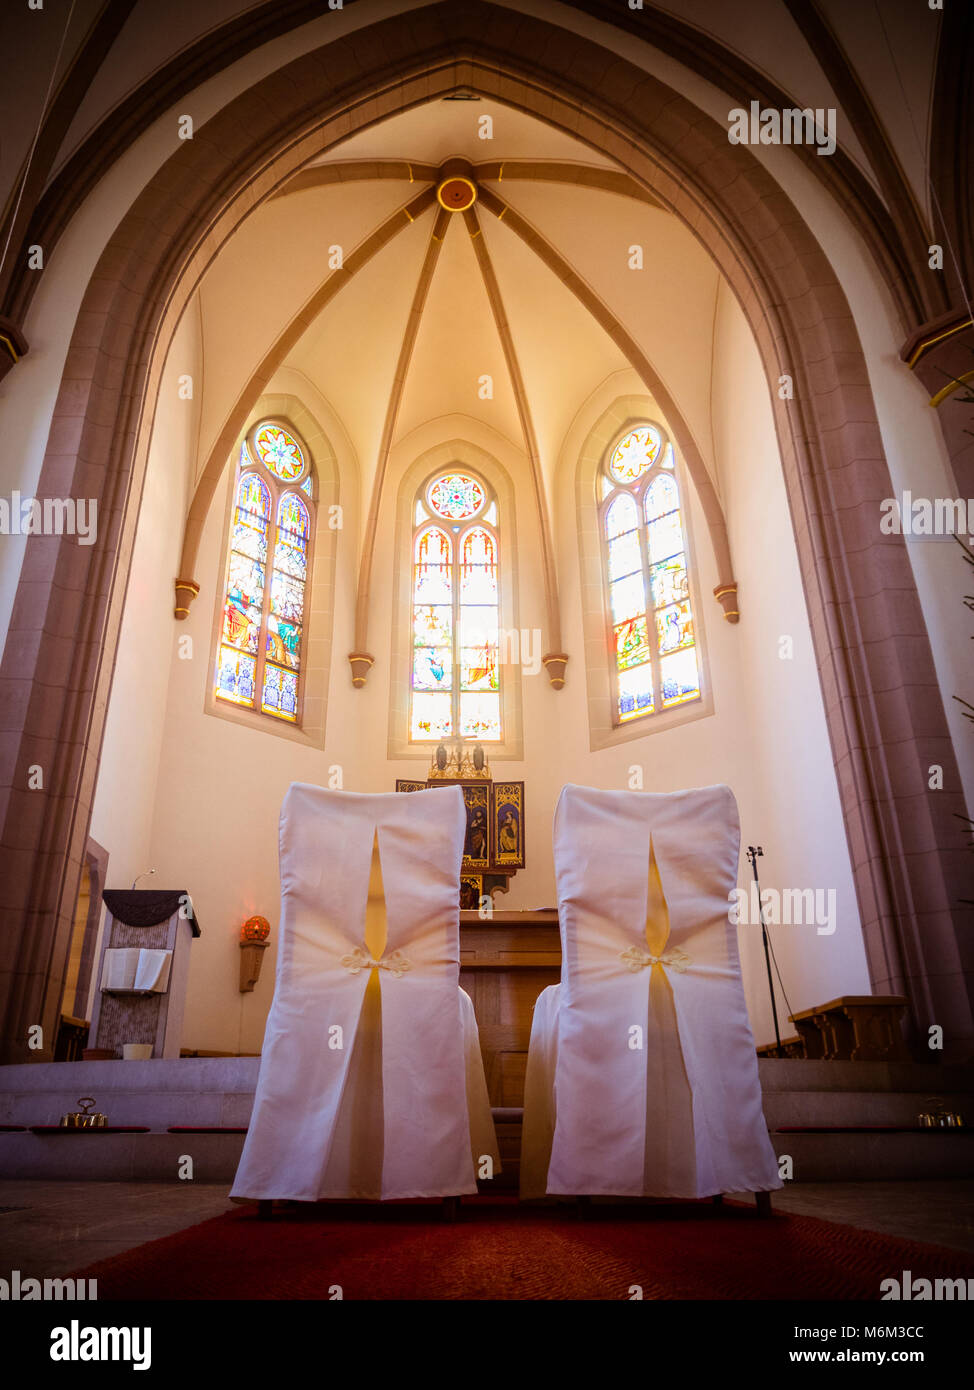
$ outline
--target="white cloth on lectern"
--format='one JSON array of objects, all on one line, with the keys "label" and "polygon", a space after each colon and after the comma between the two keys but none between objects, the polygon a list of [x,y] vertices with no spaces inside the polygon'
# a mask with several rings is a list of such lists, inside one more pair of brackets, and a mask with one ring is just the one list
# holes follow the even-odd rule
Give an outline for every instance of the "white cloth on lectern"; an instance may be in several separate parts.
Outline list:
[{"label": "white cloth on lectern", "polygon": [[172,958],[172,950],[149,948],[140,949],[133,987],[156,992],[167,992]]},{"label": "white cloth on lectern", "polygon": [[[739,816],[732,790],[721,786],[663,794],[600,790],[570,785],[563,789],[555,814],[554,849],[563,955],[561,986],[541,995],[534,1018],[525,1099],[522,1193],[601,1194],[701,1197],[721,1192],[769,1190],[782,1186],[763,1114],[756,1052],[746,1009],[735,928],[729,917],[730,892],[736,887],[740,837]],[[653,953],[648,947],[651,843],[669,922],[669,934]],[[550,1131],[550,1163],[545,1163],[545,1128]]]},{"label": "white cloth on lectern", "polygon": [[[267,1022],[254,1110],[231,1195],[240,1198],[400,1198],[456,1195],[476,1191],[472,1141],[498,1161],[481,1061],[477,1121],[469,1124],[467,1078],[480,1057],[470,1002],[459,988],[459,883],[466,819],[462,793],[456,786],[419,792],[367,795],[293,784],[285,796],[280,819],[281,923],[275,994]],[[378,962],[366,950],[364,931],[373,844],[377,831],[385,898],[387,942]],[[381,1025],[370,1013],[365,994],[373,974],[379,978]],[[373,1045],[381,1030],[381,1061]]]}]

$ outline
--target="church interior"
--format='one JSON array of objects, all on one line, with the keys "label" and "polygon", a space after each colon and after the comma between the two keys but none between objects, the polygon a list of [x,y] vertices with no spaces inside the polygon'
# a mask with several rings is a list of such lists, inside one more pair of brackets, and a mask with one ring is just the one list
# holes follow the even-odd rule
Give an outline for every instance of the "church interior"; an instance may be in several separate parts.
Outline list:
[{"label": "church interior", "polygon": [[0,1280],[97,1278],[102,1299],[875,1300],[903,1273],[974,1290],[974,860],[974,541],[974,350],[973,11],[959,4],[822,0],[169,0],[22,0],[4,5],[0,247]]}]

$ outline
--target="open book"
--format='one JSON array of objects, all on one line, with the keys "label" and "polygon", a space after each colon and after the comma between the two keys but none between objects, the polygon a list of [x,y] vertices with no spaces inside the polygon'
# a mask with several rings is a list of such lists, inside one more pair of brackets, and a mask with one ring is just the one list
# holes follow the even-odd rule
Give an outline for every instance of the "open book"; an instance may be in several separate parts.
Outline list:
[{"label": "open book", "polygon": [[169,949],[112,948],[105,951],[101,989],[106,990],[137,989],[164,993],[168,987],[172,953]]}]

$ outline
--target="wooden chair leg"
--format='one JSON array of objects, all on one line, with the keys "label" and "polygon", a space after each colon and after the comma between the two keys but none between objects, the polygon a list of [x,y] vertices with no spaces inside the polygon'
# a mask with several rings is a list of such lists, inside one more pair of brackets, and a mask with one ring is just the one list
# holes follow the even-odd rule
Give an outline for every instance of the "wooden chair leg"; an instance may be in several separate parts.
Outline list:
[{"label": "wooden chair leg", "polygon": [[770,1218],[772,1214],[771,1195],[770,1191],[759,1191],[755,1193],[757,1216],[762,1219]]},{"label": "wooden chair leg", "polygon": [[444,1222],[451,1224],[455,1223],[457,1219],[458,1207],[458,1198],[455,1196],[444,1197],[442,1206]]},{"label": "wooden chair leg", "polygon": [[260,1200],[258,1203],[258,1219],[264,1221],[272,1220],[273,1215],[273,1200]]}]

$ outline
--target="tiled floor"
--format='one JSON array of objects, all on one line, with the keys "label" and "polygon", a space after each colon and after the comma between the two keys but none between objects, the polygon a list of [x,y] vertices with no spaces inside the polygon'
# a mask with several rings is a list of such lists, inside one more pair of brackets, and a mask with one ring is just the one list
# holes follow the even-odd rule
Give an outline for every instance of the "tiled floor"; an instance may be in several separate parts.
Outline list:
[{"label": "tiled floor", "polygon": [[[22,1277],[61,1277],[94,1261],[185,1228],[231,1209],[226,1185],[23,1181],[0,1181],[0,1279],[19,1268]],[[921,1181],[909,1183],[878,1182],[793,1185],[774,1195],[776,1209],[818,1217],[974,1253],[974,1182]]]}]

